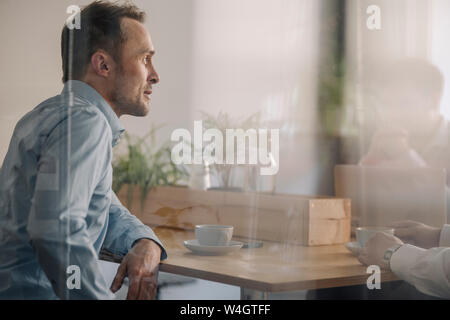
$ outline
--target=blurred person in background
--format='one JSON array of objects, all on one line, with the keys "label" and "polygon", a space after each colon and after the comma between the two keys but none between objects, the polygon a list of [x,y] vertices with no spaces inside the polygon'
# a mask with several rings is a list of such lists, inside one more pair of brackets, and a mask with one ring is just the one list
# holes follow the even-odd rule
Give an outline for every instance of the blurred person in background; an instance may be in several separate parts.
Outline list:
[{"label": "blurred person in background", "polygon": [[[440,113],[440,103],[443,91],[444,79],[440,70],[425,60],[409,58],[398,61],[385,62],[376,68],[369,82],[369,91],[376,104],[376,129],[372,137],[368,152],[361,159],[358,165],[397,168],[415,168],[424,167],[445,168],[447,172],[447,184],[450,184],[450,128],[448,122]],[[319,290],[309,293],[309,298],[331,298],[408,299],[421,299],[450,298],[450,225],[445,225],[440,228],[435,228],[416,221],[403,221],[392,224],[395,229],[395,236],[379,234],[372,238],[360,252],[358,258],[364,265],[376,265],[392,271],[405,282],[383,283],[381,292],[367,290],[366,286]],[[447,209],[450,209],[449,200],[449,190],[447,187]]]},{"label": "blurred person in background", "polygon": [[[425,61],[417,59],[406,59],[385,64],[375,78],[373,89],[377,102],[378,120],[378,129],[374,135],[368,153],[360,160],[360,165],[399,168],[428,167],[445,168],[447,172],[447,185],[450,181],[450,135],[449,124],[440,113],[440,103],[443,91],[444,78],[438,68]],[[412,285],[422,293],[435,297],[450,298],[450,225],[445,225],[441,228],[435,228],[416,221],[404,221],[392,224],[395,229],[395,236],[384,234],[378,234],[372,238],[360,252],[358,259],[366,265],[377,265],[392,271],[401,279]]]},{"label": "blurred person in background", "polygon": [[444,78],[438,68],[423,60],[410,58],[402,60],[384,63],[378,68],[371,81],[370,90],[376,101],[377,121],[377,130],[373,136],[368,153],[361,160],[359,165],[400,167],[430,167],[447,169],[447,182],[450,183],[450,128],[448,122],[440,113],[440,103],[443,92]]}]

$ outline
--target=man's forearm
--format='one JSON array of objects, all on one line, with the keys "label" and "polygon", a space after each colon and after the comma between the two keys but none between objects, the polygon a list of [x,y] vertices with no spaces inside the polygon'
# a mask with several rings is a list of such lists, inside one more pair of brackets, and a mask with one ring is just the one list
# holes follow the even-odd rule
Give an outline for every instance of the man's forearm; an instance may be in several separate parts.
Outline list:
[{"label": "man's forearm", "polygon": [[390,263],[391,269],[398,277],[415,286],[420,291],[429,295],[445,298],[450,298],[450,248],[433,248],[427,250],[406,244],[403,245],[392,255]]},{"label": "man's forearm", "polygon": [[151,228],[145,225],[125,208],[120,202],[114,192],[112,192],[112,201],[109,216],[109,223],[107,233],[103,245],[104,248],[114,254],[118,255],[125,256],[133,246],[137,240],[145,238],[154,241],[161,249],[160,259],[163,260],[168,256],[163,245]]}]

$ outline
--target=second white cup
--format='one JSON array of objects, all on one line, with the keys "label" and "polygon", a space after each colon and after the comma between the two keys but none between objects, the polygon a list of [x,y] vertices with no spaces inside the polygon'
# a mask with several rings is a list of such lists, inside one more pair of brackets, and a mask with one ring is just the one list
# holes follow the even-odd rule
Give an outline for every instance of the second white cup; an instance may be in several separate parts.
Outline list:
[{"label": "second white cup", "polygon": [[356,228],[356,237],[358,244],[362,247],[364,247],[368,240],[372,237],[377,233],[384,233],[394,235],[394,230],[393,228],[383,227],[360,227]]}]

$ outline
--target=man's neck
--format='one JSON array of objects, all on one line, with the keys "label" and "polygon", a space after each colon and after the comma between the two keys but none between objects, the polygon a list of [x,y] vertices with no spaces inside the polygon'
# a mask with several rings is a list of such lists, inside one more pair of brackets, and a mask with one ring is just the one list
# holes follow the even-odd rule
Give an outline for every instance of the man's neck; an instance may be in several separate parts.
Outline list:
[{"label": "man's neck", "polygon": [[441,117],[432,125],[431,125],[425,130],[419,133],[409,133],[409,143],[416,151],[421,152],[434,143],[438,136],[442,126],[445,120]]},{"label": "man's neck", "polygon": [[91,81],[93,80],[86,78],[82,80],[81,80],[96,90],[104,99],[115,113],[119,119],[122,114],[118,111],[120,110],[116,106],[112,101],[109,94],[107,89],[102,85],[95,81]]}]

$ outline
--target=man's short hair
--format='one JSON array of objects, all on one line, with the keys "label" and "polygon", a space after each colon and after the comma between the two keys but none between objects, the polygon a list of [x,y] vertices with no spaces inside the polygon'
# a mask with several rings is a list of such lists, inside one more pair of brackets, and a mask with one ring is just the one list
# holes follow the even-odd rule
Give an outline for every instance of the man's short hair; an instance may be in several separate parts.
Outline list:
[{"label": "man's short hair", "polygon": [[121,56],[122,47],[127,39],[127,35],[121,28],[121,19],[127,17],[143,23],[145,19],[145,13],[134,5],[128,2],[121,4],[102,1],[95,1],[82,9],[80,15],[80,28],[68,28],[67,24],[63,27],[61,38],[61,48],[63,75],[63,83],[69,80],[81,80],[85,75],[92,56],[97,50],[101,49],[111,55],[115,61],[119,63]]}]

